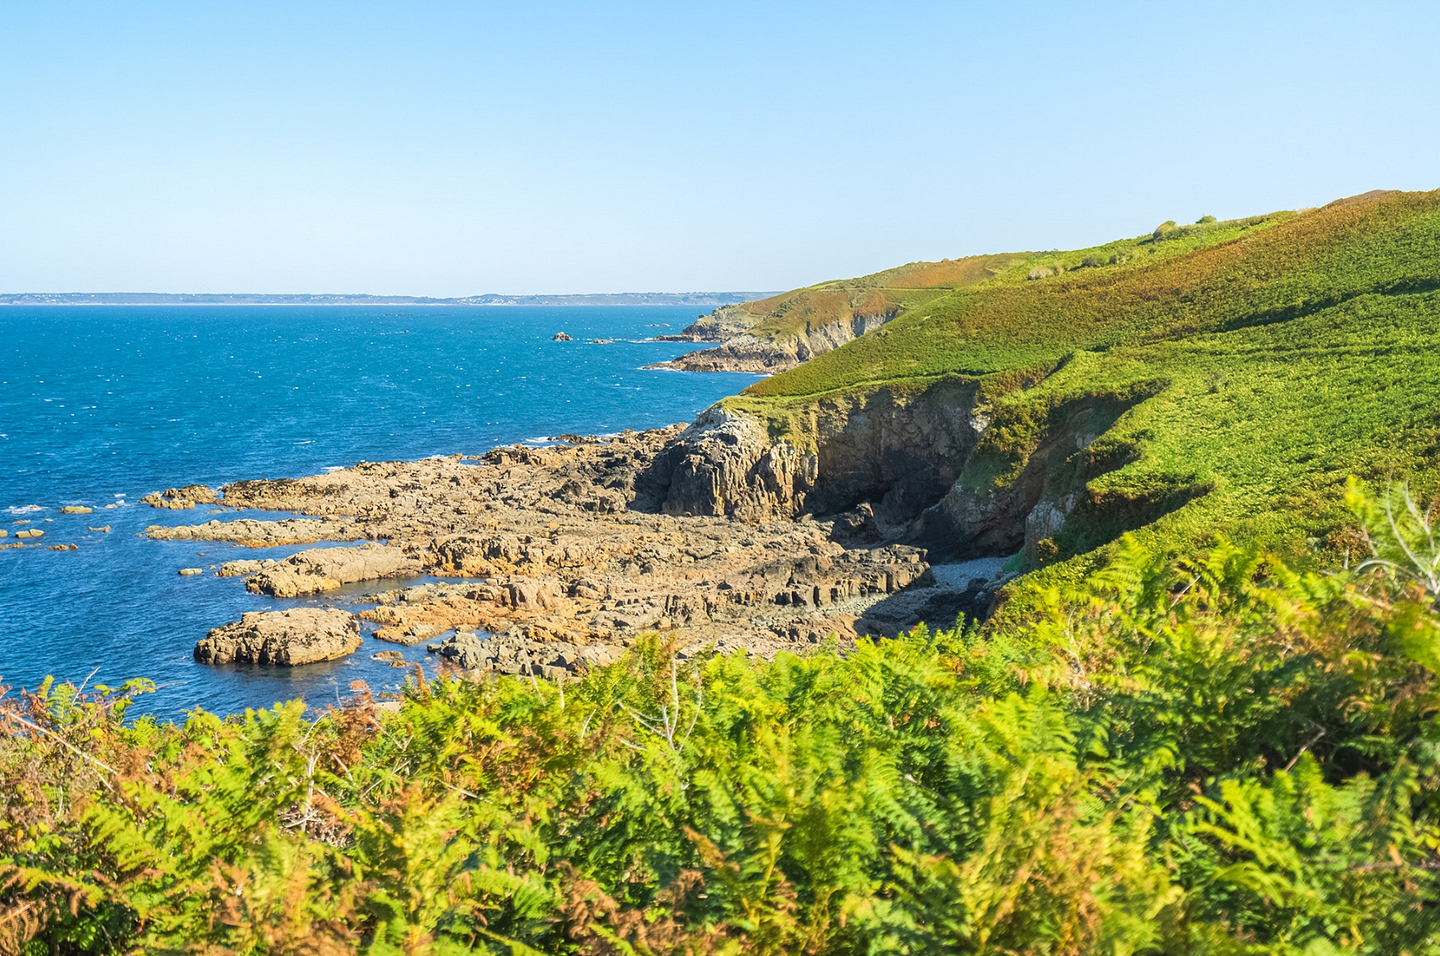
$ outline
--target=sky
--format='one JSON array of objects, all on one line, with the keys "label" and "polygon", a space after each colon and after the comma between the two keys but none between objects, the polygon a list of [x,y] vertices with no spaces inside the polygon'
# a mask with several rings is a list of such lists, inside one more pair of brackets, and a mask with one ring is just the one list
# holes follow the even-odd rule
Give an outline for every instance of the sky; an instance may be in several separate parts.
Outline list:
[{"label": "sky", "polygon": [[0,1],[0,292],[216,292],[435,295],[785,289],[916,261],[1013,250],[1081,247],[1152,230],[1158,223],[1302,208],[1376,188],[1440,189],[1440,3],[1349,3],[742,3],[425,3],[42,3]]}]

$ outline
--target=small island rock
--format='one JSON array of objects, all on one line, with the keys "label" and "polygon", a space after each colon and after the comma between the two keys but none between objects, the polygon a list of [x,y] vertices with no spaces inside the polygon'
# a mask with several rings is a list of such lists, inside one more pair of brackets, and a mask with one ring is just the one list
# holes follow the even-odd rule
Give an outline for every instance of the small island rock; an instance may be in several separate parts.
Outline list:
[{"label": "small island rock", "polygon": [[552,341],[562,342],[563,341],[573,341],[573,338],[569,335],[563,332],[558,332],[552,337]]},{"label": "small island rock", "polygon": [[194,658],[201,663],[216,664],[235,662],[290,666],[336,659],[355,652],[362,644],[356,617],[341,609],[296,608],[284,611],[244,613],[240,621],[214,628],[195,647]]},{"label": "small island rock", "polygon": [[178,573],[181,576],[193,576],[203,574],[203,569],[190,567],[192,568],[181,568]]},{"label": "small island rock", "polygon": [[91,514],[93,509],[85,506],[65,506],[60,508],[58,513],[63,514]]},{"label": "small island rock", "polygon": [[217,504],[218,500],[215,491],[204,485],[192,484],[179,489],[174,488],[144,496],[141,500],[152,507],[179,510],[193,509],[198,504]]}]

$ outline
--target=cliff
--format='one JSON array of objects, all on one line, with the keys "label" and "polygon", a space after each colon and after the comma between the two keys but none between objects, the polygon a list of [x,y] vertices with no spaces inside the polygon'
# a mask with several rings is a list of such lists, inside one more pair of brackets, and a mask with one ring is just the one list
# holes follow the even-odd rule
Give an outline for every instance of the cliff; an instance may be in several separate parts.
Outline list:
[{"label": "cliff", "polygon": [[[1121,533],[1134,530],[1166,550],[1198,546],[1217,533],[1311,552],[1340,549],[1342,483],[1351,474],[1379,484],[1398,474],[1435,490],[1440,368],[1440,193],[1385,192],[1353,197],[1318,209],[1182,227],[1166,224],[1148,235],[1086,250],[996,260],[977,281],[905,300],[897,281],[853,280],[849,302],[861,285],[895,308],[868,307],[882,326],[825,351],[711,409],[682,434],[657,464],[667,490],[659,506],[668,513],[721,514],[752,521],[804,515],[872,514],[884,538],[927,548],[933,559],[1015,555],[1011,567],[1083,574]],[[778,367],[803,354],[799,333],[764,353],[759,323],[721,349],[687,355],[680,365],[720,368],[726,355]],[[820,292],[800,289],[787,300],[818,313]],[[855,305],[831,310],[853,323]],[[755,316],[762,303],[731,310]]]}]

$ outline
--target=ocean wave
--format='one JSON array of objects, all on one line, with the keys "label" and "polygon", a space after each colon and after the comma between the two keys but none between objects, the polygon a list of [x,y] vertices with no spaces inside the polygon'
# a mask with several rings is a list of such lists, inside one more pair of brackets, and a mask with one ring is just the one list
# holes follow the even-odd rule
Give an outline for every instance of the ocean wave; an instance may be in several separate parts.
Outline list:
[{"label": "ocean wave", "polygon": [[32,504],[21,506],[11,506],[6,510],[12,514],[22,514],[31,513],[48,510],[42,506]]}]

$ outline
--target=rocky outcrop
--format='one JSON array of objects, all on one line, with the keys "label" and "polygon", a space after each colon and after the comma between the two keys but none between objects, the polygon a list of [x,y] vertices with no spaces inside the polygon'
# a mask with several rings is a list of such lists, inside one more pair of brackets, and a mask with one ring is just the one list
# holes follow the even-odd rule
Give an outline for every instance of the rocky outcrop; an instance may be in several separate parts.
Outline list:
[{"label": "rocky outcrop", "polygon": [[194,658],[201,663],[220,664],[235,662],[283,666],[293,666],[335,659],[352,653],[362,645],[357,622],[353,615],[338,609],[296,608],[284,611],[244,613],[240,621],[212,629],[195,647]]},{"label": "rocky outcrop", "polygon": [[70,515],[75,514],[88,514],[92,513],[93,509],[85,506],[72,506],[61,507],[58,512],[60,514]]},{"label": "rocky outcrop", "polygon": [[345,584],[391,577],[413,576],[420,573],[422,564],[418,556],[401,548],[373,544],[355,548],[314,549],[300,552],[261,570],[246,582],[247,589],[253,592],[278,597],[295,597],[320,593],[338,588]]},{"label": "rocky outcrop", "polygon": [[708,342],[719,343],[743,334],[755,326],[761,318],[750,311],[750,303],[733,303],[714,309],[711,313],[699,316],[696,320],[677,334],[656,336],[656,341],[691,342]]},{"label": "rocky outcrop", "polygon": [[482,636],[473,632],[459,632],[439,645],[434,651],[444,662],[459,670],[554,677],[567,673],[577,673],[591,666],[608,664],[618,658],[623,648],[604,645],[581,646],[560,642],[543,642],[507,635]]},{"label": "rocky outcrop", "polygon": [[857,315],[827,323],[807,324],[804,331],[763,336],[743,332],[724,339],[719,347],[690,352],[669,361],[650,367],[686,371],[725,371],[772,374],[788,370],[816,356],[832,350],[851,340],[885,325],[895,317],[896,312],[889,311],[877,314]]},{"label": "rocky outcrop", "polygon": [[365,539],[365,532],[352,522],[296,518],[277,521],[239,519],[225,522],[214,520],[201,524],[169,527],[161,526],[148,526],[144,534],[155,540],[187,540],[228,542],[255,548],[314,543],[322,541],[349,541]]},{"label": "rocky outcrop", "polygon": [[730,516],[746,520],[760,520],[772,516],[789,516],[803,511],[806,492],[813,487],[817,476],[817,457],[812,453],[803,453],[784,441],[771,443],[763,421],[717,404],[702,414],[667,451],[668,489],[661,508],[668,514]]},{"label": "rocky outcrop", "polygon": [[145,496],[141,500],[152,507],[179,510],[193,509],[197,504],[217,504],[218,500],[215,491],[204,485],[194,484],[177,489],[168,489],[163,492],[155,492]]},{"label": "rocky outcrop", "polygon": [[987,422],[974,414],[975,382],[949,376],[922,388],[885,387],[814,401],[791,439],[771,440],[765,421],[719,404],[706,411],[670,445],[656,465],[667,491],[660,508],[671,514],[724,515],[750,521],[792,517],[806,513],[835,516],[867,503],[875,520],[888,526],[909,522],[944,495],[957,478]]},{"label": "rocky outcrop", "polygon": [[243,559],[224,563],[216,572],[217,577],[251,576],[275,564],[275,559]]}]

